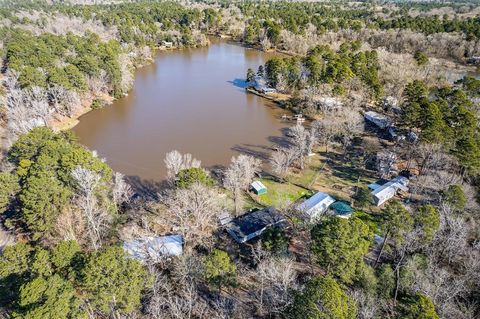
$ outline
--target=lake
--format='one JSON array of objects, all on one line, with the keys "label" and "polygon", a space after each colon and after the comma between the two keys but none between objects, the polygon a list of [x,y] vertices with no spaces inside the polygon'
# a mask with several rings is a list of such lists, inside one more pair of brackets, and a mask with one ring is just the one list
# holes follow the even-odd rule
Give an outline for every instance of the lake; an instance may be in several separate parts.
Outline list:
[{"label": "lake", "polygon": [[213,39],[210,47],[158,52],[155,59],[155,63],[137,70],[134,85],[129,95],[102,109],[94,110],[81,117],[79,123],[73,130],[79,138],[80,142],[106,159],[113,169],[131,177],[137,177],[142,180],[163,180],[166,176],[166,169],[163,161],[167,152],[175,149],[183,153],[190,153],[202,162],[203,167],[210,168],[229,164],[231,157],[241,152],[253,154],[266,158],[269,152],[268,148],[282,133],[282,129],[287,125],[279,119],[285,112],[266,99],[245,92],[243,80],[249,67],[255,70],[269,58],[270,54],[236,45],[217,39]]}]

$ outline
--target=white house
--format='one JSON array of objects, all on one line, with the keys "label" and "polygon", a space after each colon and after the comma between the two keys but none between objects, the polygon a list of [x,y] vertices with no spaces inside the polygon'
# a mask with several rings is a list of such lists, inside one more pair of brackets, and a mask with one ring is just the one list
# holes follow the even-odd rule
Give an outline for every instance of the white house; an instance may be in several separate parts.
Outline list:
[{"label": "white house", "polygon": [[400,190],[407,192],[409,188],[407,188],[409,181],[406,177],[401,176],[397,176],[397,177],[384,184],[380,186],[375,188],[371,193],[375,203],[378,206],[380,206],[387,201],[396,195],[396,193]]},{"label": "white house", "polygon": [[378,127],[382,129],[384,129],[390,126],[391,124],[390,120],[386,117],[378,113],[371,111],[369,111],[364,114],[365,120],[372,123]]},{"label": "white house", "polygon": [[304,217],[311,221],[315,220],[321,214],[325,212],[336,200],[326,193],[318,192],[312,196],[299,205],[298,204],[297,209],[303,213]]},{"label": "white house", "polygon": [[254,89],[262,93],[274,93],[277,91],[273,88],[269,87],[268,86],[265,79],[263,77],[257,76],[256,76],[254,80]]},{"label": "white house", "polygon": [[183,252],[183,237],[180,235],[168,235],[170,236],[148,237],[123,242],[123,248],[125,252],[133,258],[142,261],[150,260],[157,261],[163,257],[180,256]]},{"label": "white house", "polygon": [[173,46],[173,42],[167,41],[162,41],[162,45],[167,48],[172,48]]}]

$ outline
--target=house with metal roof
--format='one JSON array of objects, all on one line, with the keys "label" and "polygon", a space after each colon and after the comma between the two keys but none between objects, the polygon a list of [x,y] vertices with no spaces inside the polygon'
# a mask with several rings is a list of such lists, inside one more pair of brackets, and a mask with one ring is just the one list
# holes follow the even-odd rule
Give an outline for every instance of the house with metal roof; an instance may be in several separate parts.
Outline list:
[{"label": "house with metal roof", "polygon": [[297,209],[302,212],[303,216],[310,221],[313,221],[319,217],[323,213],[328,210],[328,209],[336,200],[326,193],[318,192],[297,206]]},{"label": "house with metal roof", "polygon": [[391,126],[391,121],[386,117],[376,112],[372,111],[367,111],[364,115],[365,120],[375,125],[381,129],[385,129]]},{"label": "house with metal roof", "polygon": [[157,261],[165,257],[180,256],[183,252],[183,237],[180,235],[168,235],[170,236],[147,237],[126,241],[124,241],[123,246],[124,251],[131,257],[140,261],[152,260]]},{"label": "house with metal roof", "polygon": [[260,195],[265,194],[267,193],[267,189],[264,184],[259,181],[254,181],[250,186],[250,188],[255,194]]},{"label": "house with metal roof", "polygon": [[272,207],[268,207],[266,208],[252,211],[233,219],[227,228],[227,232],[233,237],[233,239],[239,243],[244,243],[252,239],[261,235],[266,229],[276,227],[286,227],[286,219]]},{"label": "house with metal roof", "polygon": [[[408,178],[402,176],[398,176],[382,185],[375,188],[371,193],[374,201],[377,206],[381,206],[384,203],[392,198],[396,195],[398,191],[408,192],[408,186],[407,188],[409,182]],[[369,187],[374,185],[372,183]]]}]

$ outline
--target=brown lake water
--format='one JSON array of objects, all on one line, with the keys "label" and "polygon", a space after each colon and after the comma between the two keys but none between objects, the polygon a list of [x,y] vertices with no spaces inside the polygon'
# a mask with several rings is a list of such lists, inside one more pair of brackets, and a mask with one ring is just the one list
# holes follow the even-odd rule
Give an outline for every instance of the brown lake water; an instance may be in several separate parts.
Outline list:
[{"label": "brown lake water", "polygon": [[285,112],[266,99],[247,93],[243,87],[246,71],[249,67],[255,70],[272,55],[249,49],[220,40],[214,39],[209,47],[165,52],[158,52],[155,63],[137,70],[133,89],[127,96],[102,109],[93,111],[81,117],[79,123],[73,130],[79,138],[80,142],[106,159],[113,169],[131,177],[137,177],[142,180],[163,180],[166,176],[166,169],[163,161],[167,152],[175,149],[183,153],[190,153],[196,158],[202,161],[202,166],[209,168],[219,165],[227,165],[232,157],[240,152],[266,157],[273,142],[282,135],[282,129],[288,125],[279,119]]}]

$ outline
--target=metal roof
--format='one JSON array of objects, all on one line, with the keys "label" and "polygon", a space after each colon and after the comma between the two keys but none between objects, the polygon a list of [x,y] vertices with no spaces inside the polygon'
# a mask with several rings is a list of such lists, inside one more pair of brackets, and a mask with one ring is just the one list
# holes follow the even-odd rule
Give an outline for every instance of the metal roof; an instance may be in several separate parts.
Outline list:
[{"label": "metal roof", "polygon": [[311,217],[314,217],[315,214],[321,213],[327,210],[330,205],[335,202],[334,198],[327,194],[322,192],[318,192],[312,196],[296,207]]},{"label": "metal roof", "polygon": [[272,207],[268,207],[263,209],[249,212],[232,220],[227,230],[232,237],[238,242],[242,243],[260,235],[267,227],[274,226],[280,226],[287,220]]},{"label": "metal roof", "polygon": [[128,254],[133,258],[142,261],[150,259],[156,261],[163,257],[174,256],[178,256],[182,254],[183,250],[183,237],[180,235],[168,235],[170,236],[148,237],[123,242],[123,248],[127,254]]},{"label": "metal roof", "polygon": [[262,189],[266,189],[265,185],[259,181],[254,181],[251,185],[251,187],[258,191]]},{"label": "metal roof", "polygon": [[387,200],[395,196],[396,192],[400,190],[407,192],[409,188],[407,188],[409,181],[406,177],[398,176],[395,178],[371,192],[371,193],[377,200],[377,205],[380,205]]}]

